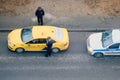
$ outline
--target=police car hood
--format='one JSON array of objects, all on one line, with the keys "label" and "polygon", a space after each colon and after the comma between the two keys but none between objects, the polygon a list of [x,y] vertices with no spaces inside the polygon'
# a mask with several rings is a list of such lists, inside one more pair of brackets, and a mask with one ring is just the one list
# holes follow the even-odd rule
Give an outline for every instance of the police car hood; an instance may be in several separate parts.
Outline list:
[{"label": "police car hood", "polygon": [[101,39],[102,37],[102,33],[93,33],[95,34],[91,34],[88,39],[89,47],[91,47],[93,49],[102,49],[103,47],[102,48],[102,43]]}]

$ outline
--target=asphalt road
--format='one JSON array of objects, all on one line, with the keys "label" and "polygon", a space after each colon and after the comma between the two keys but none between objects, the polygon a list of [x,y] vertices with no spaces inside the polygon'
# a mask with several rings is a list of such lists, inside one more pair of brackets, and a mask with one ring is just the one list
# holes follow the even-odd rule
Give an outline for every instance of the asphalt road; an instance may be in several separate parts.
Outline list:
[{"label": "asphalt road", "polygon": [[70,46],[68,50],[57,54],[53,54],[52,57],[47,57],[49,58],[44,57],[45,52],[26,52],[23,54],[19,54],[9,51],[7,47],[7,32],[0,32],[0,80],[120,80],[120,75],[119,77],[120,71],[120,57],[113,57],[95,58],[91,56],[87,53],[86,46],[86,41],[87,37],[93,32],[69,32],[70,40]]}]

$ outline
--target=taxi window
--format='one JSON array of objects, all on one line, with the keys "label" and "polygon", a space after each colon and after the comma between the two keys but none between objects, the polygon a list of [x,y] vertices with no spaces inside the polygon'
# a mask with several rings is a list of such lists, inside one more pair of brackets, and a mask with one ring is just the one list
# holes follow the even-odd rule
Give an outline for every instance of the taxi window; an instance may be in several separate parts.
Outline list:
[{"label": "taxi window", "polygon": [[37,39],[33,40],[32,40],[27,43],[31,44],[36,44],[40,41]]},{"label": "taxi window", "polygon": [[44,44],[46,44],[46,39],[39,39],[39,43]]},{"label": "taxi window", "polygon": [[59,28],[55,28],[55,32],[54,30],[55,34],[55,39],[60,40],[62,40],[63,36],[63,33],[61,29]]},{"label": "taxi window", "polygon": [[35,39],[28,42],[30,44],[46,44],[46,39]]},{"label": "taxi window", "polygon": [[32,27],[28,28],[26,28],[22,29],[21,36],[22,41],[25,42],[26,42],[32,39]]}]

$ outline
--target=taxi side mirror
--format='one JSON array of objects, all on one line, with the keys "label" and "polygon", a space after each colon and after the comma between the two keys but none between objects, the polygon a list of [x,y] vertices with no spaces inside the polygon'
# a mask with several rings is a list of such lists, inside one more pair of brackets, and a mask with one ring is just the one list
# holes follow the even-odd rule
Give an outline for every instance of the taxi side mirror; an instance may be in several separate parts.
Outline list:
[{"label": "taxi side mirror", "polygon": [[30,43],[25,43],[29,46],[30,46]]}]

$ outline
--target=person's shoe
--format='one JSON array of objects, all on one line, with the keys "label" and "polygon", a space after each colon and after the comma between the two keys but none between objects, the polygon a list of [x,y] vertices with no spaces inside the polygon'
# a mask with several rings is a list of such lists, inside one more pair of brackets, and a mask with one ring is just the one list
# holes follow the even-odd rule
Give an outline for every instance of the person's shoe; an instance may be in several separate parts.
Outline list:
[{"label": "person's shoe", "polygon": [[49,56],[51,56],[50,54]]}]

